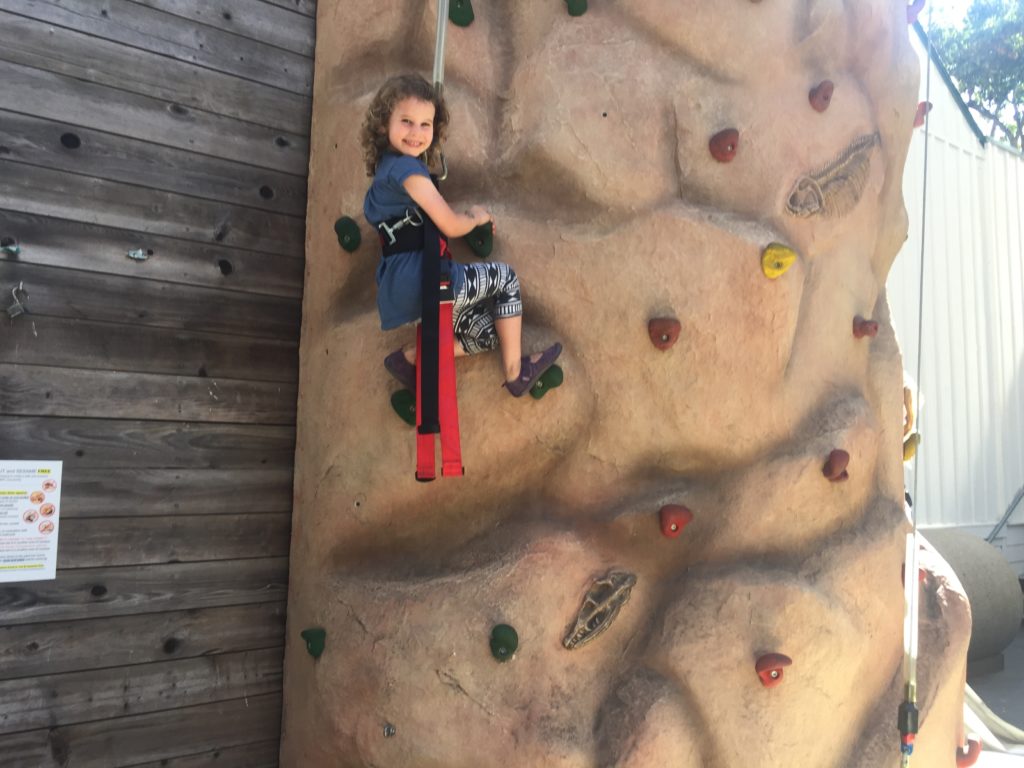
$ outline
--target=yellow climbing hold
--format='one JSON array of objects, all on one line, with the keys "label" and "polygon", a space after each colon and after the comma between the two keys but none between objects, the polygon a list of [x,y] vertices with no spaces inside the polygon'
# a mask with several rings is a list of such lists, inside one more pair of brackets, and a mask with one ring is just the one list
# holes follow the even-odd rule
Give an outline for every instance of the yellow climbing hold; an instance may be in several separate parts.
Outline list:
[{"label": "yellow climbing hold", "polygon": [[903,447],[903,462],[909,462],[914,458],[921,439],[919,433],[913,432],[904,440]]},{"label": "yellow climbing hold", "polygon": [[778,243],[771,243],[764,249],[761,260],[762,271],[769,279],[776,279],[786,272],[796,260],[797,256],[796,252],[789,248]]}]

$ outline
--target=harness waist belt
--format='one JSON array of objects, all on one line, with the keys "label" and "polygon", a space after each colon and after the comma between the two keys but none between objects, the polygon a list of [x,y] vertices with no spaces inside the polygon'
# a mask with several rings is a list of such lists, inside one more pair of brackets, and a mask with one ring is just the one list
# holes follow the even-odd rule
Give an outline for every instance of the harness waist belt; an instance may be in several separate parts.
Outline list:
[{"label": "harness waist belt", "polygon": [[396,253],[423,250],[425,241],[424,235],[423,216],[416,210],[407,212],[405,216],[393,218],[380,223],[377,227],[382,249],[382,253],[385,258]]}]

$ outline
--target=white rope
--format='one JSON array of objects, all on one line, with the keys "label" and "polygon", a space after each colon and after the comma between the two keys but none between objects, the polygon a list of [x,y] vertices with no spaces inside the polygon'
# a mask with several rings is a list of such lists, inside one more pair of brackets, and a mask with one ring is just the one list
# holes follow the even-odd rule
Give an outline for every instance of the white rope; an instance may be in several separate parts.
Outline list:
[{"label": "white rope", "polygon": [[[905,700],[917,706],[917,658],[918,654],[920,590],[918,556],[919,542],[917,511],[918,489],[918,461],[922,451],[916,450],[913,461],[913,488],[911,508],[912,531],[907,537],[905,565],[904,664]],[[919,294],[916,373],[913,406],[917,413],[917,432],[921,435],[920,421],[921,417],[920,396],[922,369],[925,250],[929,130],[929,111],[926,105],[924,119],[924,134],[921,223],[921,245],[919,279]],[[931,20],[933,4],[929,3],[928,17],[925,96],[925,104],[930,104],[930,88],[932,60]],[[902,766],[906,768],[910,763],[910,754],[905,752],[902,756]]]},{"label": "white rope", "polygon": [[[449,0],[438,0],[438,8],[433,75],[434,86],[439,96],[443,95],[444,75],[444,65],[447,24],[449,12]],[[445,155],[441,151],[440,156],[441,170],[437,177],[439,181],[444,181],[448,174],[448,167]]]}]

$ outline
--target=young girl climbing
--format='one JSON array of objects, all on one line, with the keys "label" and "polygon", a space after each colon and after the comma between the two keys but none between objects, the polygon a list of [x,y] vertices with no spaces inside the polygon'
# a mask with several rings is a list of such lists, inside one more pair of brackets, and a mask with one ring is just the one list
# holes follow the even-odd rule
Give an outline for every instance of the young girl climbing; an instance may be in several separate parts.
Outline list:
[{"label": "young girl climbing", "polygon": [[[378,91],[368,109],[360,136],[368,175],[374,178],[364,200],[364,216],[378,231],[385,248],[376,271],[377,303],[383,331],[418,321],[421,315],[421,275],[424,256],[422,233],[423,217],[429,217],[447,238],[462,237],[478,226],[494,222],[489,212],[476,204],[463,214],[452,210],[430,179],[428,163],[437,163],[450,118],[444,100],[432,85],[418,75],[403,75],[390,78]],[[515,398],[524,395],[559,356],[561,349],[559,342],[532,356],[521,356],[522,305],[519,280],[509,264],[498,262],[466,264],[450,261],[450,275],[454,296],[453,315],[455,356],[486,352],[500,345],[506,388]],[[415,343],[411,343],[385,357],[384,366],[404,387],[415,391]],[[395,243],[405,243],[397,253]]]}]

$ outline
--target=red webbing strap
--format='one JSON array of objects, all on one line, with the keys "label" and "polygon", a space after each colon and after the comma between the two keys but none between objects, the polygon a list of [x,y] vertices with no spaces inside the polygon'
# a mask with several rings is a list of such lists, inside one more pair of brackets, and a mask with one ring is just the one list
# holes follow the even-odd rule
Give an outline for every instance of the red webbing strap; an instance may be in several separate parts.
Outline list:
[{"label": "red webbing strap", "polygon": [[[454,297],[451,282],[447,277],[448,269],[443,269],[435,294],[437,302],[436,324],[421,322],[417,327],[417,352],[416,363],[417,379],[416,402],[417,426],[416,433],[417,455],[416,479],[424,483],[436,479],[435,443],[434,434],[440,433],[442,460],[442,476],[462,476],[464,472],[461,457],[454,355],[453,310]],[[424,414],[430,417],[430,408],[424,409],[425,398],[434,399],[437,428],[422,429]],[[439,238],[439,254],[442,259],[451,259],[445,238]],[[422,376],[433,376],[435,370],[437,377],[424,383]],[[424,355],[430,355],[433,360],[427,361]]]},{"label": "red webbing strap", "polygon": [[461,455],[456,386],[453,323],[453,298],[441,301],[439,312],[439,405],[440,435],[443,476],[462,476],[464,472]]}]

